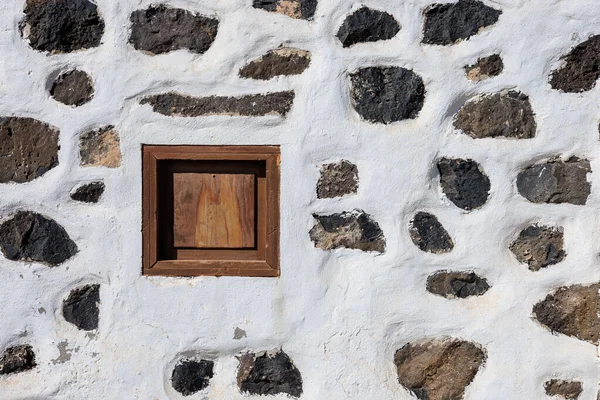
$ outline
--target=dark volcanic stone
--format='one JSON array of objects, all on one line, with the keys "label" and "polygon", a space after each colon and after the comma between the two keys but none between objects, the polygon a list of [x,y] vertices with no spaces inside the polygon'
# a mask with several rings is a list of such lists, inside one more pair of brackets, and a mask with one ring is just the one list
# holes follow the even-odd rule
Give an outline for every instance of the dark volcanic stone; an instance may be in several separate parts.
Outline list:
[{"label": "dark volcanic stone", "polygon": [[329,250],[340,248],[356,249],[367,251],[384,252],[386,243],[384,235],[379,226],[369,215],[360,210],[355,210],[352,212],[345,212],[337,214],[327,215],[313,215],[316,221],[314,227],[310,230],[309,234],[316,247],[325,250]]},{"label": "dark volcanic stone", "polygon": [[416,343],[408,343],[396,352],[394,359],[400,384],[413,393],[420,400],[462,400],[465,389],[473,380],[481,367],[485,362],[487,358],[485,351],[477,344],[456,339],[449,338],[424,341]]},{"label": "dark volcanic stone", "polygon": [[479,58],[475,64],[464,67],[467,74],[467,78],[473,81],[481,81],[493,77],[500,75],[504,68],[504,65],[502,59],[499,54],[495,54],[487,57]]},{"label": "dark volcanic stone", "polygon": [[88,285],[72,290],[69,296],[63,302],[63,315],[65,320],[75,325],[81,330],[90,331],[98,328],[99,319],[100,285],[95,284],[93,285]]},{"label": "dark volcanic stone", "polygon": [[11,260],[32,261],[40,262],[55,266],[64,262],[76,254],[78,250],[76,245],[70,238],[64,228],[53,220],[39,214],[32,212],[21,211],[0,225],[0,247],[5,257]]},{"label": "dark volcanic stone", "polygon": [[425,87],[422,78],[412,71],[401,67],[369,67],[360,69],[354,73],[350,74],[351,84],[351,98],[352,104],[360,116],[370,122],[387,124],[397,121],[416,118],[423,106],[425,98]]},{"label": "dark volcanic stone", "polygon": [[502,11],[492,8],[477,0],[460,0],[455,3],[441,3],[435,4],[426,9],[424,13],[425,20],[423,32],[423,43],[437,45],[449,45],[477,34],[482,29],[496,23]]},{"label": "dark volcanic stone", "polygon": [[14,373],[30,370],[36,367],[34,351],[30,345],[21,345],[19,346],[11,347],[6,350],[0,359],[0,375],[4,375]]},{"label": "dark volcanic stone", "polygon": [[547,396],[559,396],[567,400],[577,400],[582,392],[583,390],[583,383],[576,381],[571,381],[552,379],[546,382],[544,386]]},{"label": "dark volcanic stone", "polygon": [[25,17],[20,24],[21,35],[29,41],[30,46],[36,50],[57,53],[66,53],[99,46],[104,30],[104,23],[98,12],[97,6],[89,0],[27,0],[24,11]]},{"label": "dark volcanic stone", "polygon": [[550,77],[550,84],[553,89],[561,90],[570,93],[576,93],[591,90],[596,84],[597,79],[600,77],[600,34],[592,37],[573,48],[569,53],[562,57],[564,65],[553,71]]},{"label": "dark volcanic stone", "polygon": [[516,91],[508,91],[484,96],[467,102],[458,113],[453,126],[473,138],[492,138],[499,137],[521,139],[533,138],[536,133],[536,124],[532,108],[528,96]]},{"label": "dark volcanic stone", "polygon": [[288,355],[281,350],[273,354],[266,352],[259,354],[247,353],[241,356],[237,377],[238,386],[242,392],[252,395],[273,395],[281,393],[286,393],[294,397],[300,397],[303,391],[302,386],[302,378],[300,372],[294,365]]},{"label": "dark volcanic stone", "polygon": [[135,49],[149,52],[153,54],[160,54],[181,49],[187,49],[193,53],[202,54],[208,50],[214,41],[218,31],[219,21],[216,19],[194,14],[187,10],[176,8],[169,8],[163,5],[149,7],[144,10],[135,10],[129,18],[132,25],[129,41]]},{"label": "dark volcanic stone", "polygon": [[207,360],[183,359],[178,362],[173,371],[171,379],[173,388],[184,396],[189,396],[208,387],[210,379],[213,377],[214,362]]},{"label": "dark volcanic stone", "polygon": [[302,74],[308,67],[311,59],[310,52],[304,50],[292,48],[279,48],[268,52],[260,58],[251,62],[239,70],[239,75],[243,78],[247,78],[264,80],[268,80],[278,76],[287,75],[285,76]]},{"label": "dark volcanic stone", "polygon": [[348,194],[356,193],[358,186],[358,171],[357,166],[345,160],[340,161],[335,163],[325,164],[320,167],[321,175],[317,185],[317,198],[330,198],[339,197]]},{"label": "dark volcanic stone", "polygon": [[449,234],[434,215],[424,212],[418,212],[410,222],[409,232],[413,243],[423,251],[436,254],[446,253],[452,251],[454,244]]},{"label": "dark volcanic stone", "polygon": [[311,20],[315,13],[317,5],[317,0],[253,0],[253,8],[262,9],[266,11],[279,13],[296,19],[302,19]]},{"label": "dark volcanic stone", "polygon": [[520,232],[519,237],[510,245],[510,249],[520,262],[528,264],[530,270],[535,271],[560,262],[565,258],[566,254],[562,247],[564,246],[562,229],[544,226],[531,225]]},{"label": "dark volcanic stone", "polygon": [[349,47],[355,44],[363,42],[372,42],[391,39],[399,32],[400,26],[393,16],[388,13],[371,9],[366,7],[362,7],[347,17],[339,29],[337,35],[338,38],[342,43],[344,47]]},{"label": "dark volcanic stone", "polygon": [[9,117],[0,117],[0,155],[0,183],[15,182],[20,183],[29,182],[41,176],[51,169],[58,165],[59,135],[58,129],[40,121],[31,118]]},{"label": "dark volcanic stone", "polygon": [[587,175],[591,170],[589,161],[572,156],[569,160],[565,161],[556,158],[532,165],[520,172],[517,178],[517,184],[518,192],[528,200],[534,203],[569,203],[579,205],[585,205],[588,197],[591,191],[591,185],[587,180]]},{"label": "dark volcanic stone", "polygon": [[426,286],[428,291],[432,293],[449,299],[460,298],[466,298],[472,296],[480,296],[487,292],[490,287],[486,279],[479,276],[472,272],[456,272],[440,271],[428,277]]},{"label": "dark volcanic stone", "polygon": [[437,164],[437,166],[440,176],[440,182],[442,190],[449,200],[458,207],[467,211],[478,208],[484,205],[488,198],[491,185],[489,179],[481,169],[478,163],[472,160],[442,158]]},{"label": "dark volcanic stone", "polygon": [[549,294],[546,298],[535,305],[533,309],[534,317],[542,324],[549,328],[552,332],[556,332],[598,345],[600,334],[600,321],[598,315],[600,311],[600,302],[598,292],[600,288],[600,284],[593,284],[595,285],[585,286],[577,285],[559,288],[555,293]]},{"label": "dark volcanic stone", "polygon": [[78,187],[74,192],[69,195],[74,200],[82,202],[91,203],[97,203],[104,192],[105,186],[103,182],[100,181],[96,182],[92,182]]},{"label": "dark volcanic stone", "polygon": [[85,72],[77,70],[73,70],[62,74],[56,79],[50,91],[51,96],[57,101],[67,105],[77,107],[89,102],[93,97],[94,89],[91,77]]}]

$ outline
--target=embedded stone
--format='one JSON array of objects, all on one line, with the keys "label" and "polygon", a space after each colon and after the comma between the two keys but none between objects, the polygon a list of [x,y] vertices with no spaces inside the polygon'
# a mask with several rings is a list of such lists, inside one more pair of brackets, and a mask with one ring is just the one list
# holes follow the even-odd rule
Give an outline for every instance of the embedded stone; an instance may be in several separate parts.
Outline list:
[{"label": "embedded stone", "polygon": [[486,352],[477,344],[452,338],[422,341],[415,343],[408,343],[396,352],[394,359],[400,384],[410,391],[418,398],[424,400],[462,400],[466,388],[474,379],[480,368],[485,362],[487,358]]},{"label": "embedded stone", "polygon": [[249,95],[238,97],[213,96],[207,97],[194,97],[182,95],[174,92],[150,96],[142,99],[140,104],[150,104],[155,112],[166,116],[193,117],[216,115],[243,116],[285,115],[291,110],[295,95],[293,91],[286,91],[273,93]]},{"label": "embedded stone", "polygon": [[531,271],[537,271],[548,266],[561,262],[565,258],[566,253],[563,249],[564,245],[562,229],[553,227],[535,225],[531,225],[521,231],[517,239],[510,245],[510,249],[519,261],[528,265]]},{"label": "embedded stone", "polygon": [[343,45],[343,47],[349,47],[355,44],[365,42],[372,42],[391,39],[399,32],[400,26],[394,17],[390,14],[386,12],[371,9],[367,7],[361,7],[345,19],[338,31],[337,36]]},{"label": "embedded stone", "polygon": [[600,76],[600,35],[596,35],[574,47],[570,52],[560,58],[563,60],[563,65],[552,72],[550,76],[550,85],[554,89],[569,93],[577,93],[591,90]]},{"label": "embedded stone", "polygon": [[102,166],[110,168],[118,168],[121,164],[121,155],[119,134],[113,126],[107,126],[102,128],[84,133],[80,137],[80,165],[85,167],[92,166]]},{"label": "embedded stone", "polygon": [[577,400],[583,391],[583,386],[582,382],[576,381],[571,381],[552,379],[547,381],[544,386],[546,394],[549,396],[558,396],[563,398],[567,400]]},{"label": "embedded stone", "polygon": [[503,61],[499,54],[495,54],[490,56],[479,58],[475,64],[464,67],[469,80],[478,82],[493,77],[500,75],[504,68]]},{"label": "embedded stone", "polygon": [[183,9],[167,7],[163,5],[158,5],[142,10],[135,10],[129,18],[132,25],[129,41],[135,49],[155,54],[160,54],[182,49],[186,49],[193,53],[202,54],[208,50],[214,41],[218,31],[219,22],[217,19],[199,15]]},{"label": "embedded stone", "polygon": [[277,352],[247,353],[241,356],[237,377],[238,386],[242,393],[253,395],[275,395],[280,393],[284,393],[296,398],[300,397],[303,391],[302,386],[302,378],[300,372],[294,365],[292,361],[287,354],[282,351]]},{"label": "embedded stone", "polygon": [[440,254],[452,251],[454,245],[452,239],[446,230],[434,215],[424,212],[418,212],[410,222],[409,233],[414,244],[423,251],[435,254]]},{"label": "embedded stone", "polygon": [[30,345],[21,345],[19,346],[11,347],[5,350],[5,351],[0,359],[0,375],[4,375],[22,372],[33,369],[36,365],[35,358],[35,353]]},{"label": "embedded stone", "polygon": [[351,100],[354,108],[362,118],[370,122],[388,124],[398,121],[416,118],[423,106],[425,98],[425,88],[422,78],[411,70],[399,67],[369,67],[359,69],[357,72],[350,74],[351,86]]},{"label": "embedded stone", "polygon": [[533,316],[543,325],[550,329],[552,333],[556,332],[598,345],[600,334],[600,321],[598,315],[600,311],[600,302],[598,291],[600,288],[600,283],[587,286],[577,285],[558,288],[554,293],[548,295],[545,299],[537,303],[533,308]]},{"label": "embedded stone", "polygon": [[519,193],[528,200],[534,203],[569,203],[577,205],[585,205],[588,197],[591,191],[591,185],[587,179],[587,174],[591,172],[590,162],[585,159],[581,159],[577,157],[572,157],[566,161],[562,161],[558,157],[529,166],[519,173],[517,179],[517,188]]},{"label": "embedded stone", "polygon": [[356,166],[348,161],[342,160],[334,163],[325,164],[320,167],[321,176],[317,184],[317,199],[340,197],[347,194],[357,193],[358,185],[358,170]]},{"label": "embedded stone", "polygon": [[99,181],[97,182],[93,182],[79,186],[69,195],[72,199],[77,201],[89,203],[97,203],[105,190],[105,186],[103,182]]},{"label": "embedded stone", "polygon": [[41,262],[53,266],[61,264],[76,254],[78,250],[76,245],[70,238],[65,229],[53,220],[39,214],[27,211],[20,211],[11,218],[0,225],[0,248],[5,257],[14,261],[28,261]]},{"label": "embedded stone", "polygon": [[458,2],[452,3],[442,3],[434,4],[426,9],[424,13],[425,20],[424,25],[422,42],[426,44],[439,45],[450,45],[469,38],[477,34],[483,29],[496,23],[503,11],[492,8],[477,0],[459,0]]},{"label": "embedded stone", "polygon": [[494,138],[498,137],[520,139],[526,139],[533,138],[536,133],[536,124],[532,108],[528,96],[516,91],[506,91],[490,95],[486,95],[466,103],[459,111],[454,121],[454,127],[460,130],[465,134],[475,139],[480,138]]},{"label": "embedded stone", "polygon": [[86,72],[78,70],[73,70],[62,74],[54,81],[50,91],[51,96],[57,101],[66,105],[77,107],[89,102],[93,97],[94,91],[92,79]]},{"label": "embedded stone", "polygon": [[173,388],[184,396],[190,396],[198,392],[207,388],[213,375],[214,362],[209,360],[181,359],[172,371],[171,381]]},{"label": "embedded stone", "polygon": [[87,49],[99,46],[104,30],[105,24],[98,11],[97,5],[88,0],[55,0],[51,1],[27,0],[24,11],[25,16],[20,25],[20,32],[24,39],[28,40],[30,46],[35,50],[54,53],[68,53],[78,50]]},{"label": "embedded stone", "polygon": [[0,155],[0,183],[14,182],[19,183],[29,182],[43,175],[48,171],[58,165],[59,135],[59,130],[45,123],[31,118],[11,117],[0,117]]},{"label": "embedded stone", "polygon": [[360,210],[355,210],[351,212],[346,212],[328,215],[312,215],[315,219],[315,224],[309,233],[311,239],[314,243],[316,247],[325,250],[330,250],[339,248],[356,249],[364,251],[373,251],[381,253],[385,250],[386,243],[385,238],[378,224],[367,214]]},{"label": "embedded stone", "polygon": [[284,47],[268,51],[265,55],[258,59],[250,62],[239,71],[240,77],[245,78],[263,80],[268,80],[278,76],[283,76],[296,75],[300,74],[306,70],[310,64],[311,57],[310,52],[304,50],[293,48]]},{"label": "embedded stone", "polygon": [[69,296],[63,302],[63,315],[66,321],[74,325],[81,330],[90,331],[98,328],[99,320],[100,285],[95,284],[93,285],[88,285],[72,290]]},{"label": "embedded stone", "polygon": [[273,12],[285,15],[292,18],[299,19],[311,20],[315,13],[317,5],[317,0],[253,0],[253,7],[255,8],[264,10],[269,12]]},{"label": "embedded stone", "polygon": [[436,164],[440,175],[440,182],[442,190],[449,200],[458,207],[464,210],[469,211],[480,207],[484,205],[488,198],[491,185],[489,179],[482,170],[478,163],[470,159],[455,159],[443,158]]},{"label": "embedded stone", "polygon": [[428,277],[426,287],[429,292],[450,299],[461,298],[461,299],[473,296],[480,296],[486,293],[490,287],[486,279],[479,276],[473,272],[457,272],[439,271]]}]

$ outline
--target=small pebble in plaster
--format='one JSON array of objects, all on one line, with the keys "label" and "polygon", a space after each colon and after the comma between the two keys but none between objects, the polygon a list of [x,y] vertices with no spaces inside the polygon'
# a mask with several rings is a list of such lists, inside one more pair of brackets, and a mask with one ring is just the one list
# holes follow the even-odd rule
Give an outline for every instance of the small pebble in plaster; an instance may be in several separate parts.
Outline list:
[{"label": "small pebble in plaster", "polygon": [[424,212],[418,212],[410,222],[409,231],[413,243],[420,249],[425,252],[436,254],[451,252],[454,246],[452,239],[446,230],[434,215]]},{"label": "small pebble in plaster", "polygon": [[338,31],[337,36],[343,45],[343,47],[349,47],[355,44],[363,42],[372,42],[391,39],[399,32],[400,26],[394,17],[389,13],[368,8],[363,6],[347,17],[342,24]]},{"label": "small pebble in plaster", "polygon": [[68,340],[64,340],[59,343],[57,347],[59,351],[59,356],[55,359],[51,360],[52,364],[56,365],[57,364],[62,364],[70,360],[72,356],[73,349],[68,348]]},{"label": "small pebble in plaster", "polygon": [[4,375],[21,372],[33,369],[36,365],[34,351],[30,345],[21,345],[19,346],[11,347],[5,350],[5,351],[0,359],[0,375]]},{"label": "small pebble in plaster", "polygon": [[598,315],[600,311],[600,301],[598,291],[600,288],[600,283],[587,286],[577,285],[562,287],[550,294],[543,300],[537,303],[533,308],[533,316],[543,325],[549,328],[553,333],[556,332],[598,345],[600,334],[600,321]]},{"label": "small pebble in plaster", "polygon": [[577,205],[585,205],[588,197],[591,191],[591,186],[587,179],[587,174],[591,172],[590,161],[573,156],[566,161],[563,161],[558,157],[535,164],[528,167],[518,174],[517,183],[518,192],[528,200],[534,203],[569,203]]},{"label": "small pebble in plaster", "polygon": [[311,239],[314,243],[316,247],[325,250],[330,250],[339,248],[358,249],[364,251],[384,252],[386,244],[384,235],[379,226],[369,215],[360,210],[355,210],[351,212],[346,212],[328,215],[312,215],[315,219],[315,224],[309,233]]},{"label": "small pebble in plaster", "polygon": [[435,45],[450,45],[469,38],[477,34],[484,28],[492,25],[497,22],[502,11],[492,8],[477,0],[459,0],[458,2],[452,3],[440,3],[429,6],[424,12],[423,43]]},{"label": "small pebble in plaster", "polygon": [[236,340],[240,340],[247,337],[246,331],[237,327],[236,327],[234,331],[233,339]]},{"label": "small pebble in plaster", "polygon": [[510,249],[520,263],[528,264],[530,271],[537,271],[548,266],[561,262],[566,256],[564,249],[564,241],[562,228],[535,225],[531,225],[521,231],[517,239],[510,245]]},{"label": "small pebble in plaster", "polygon": [[295,48],[286,47],[282,47],[277,49],[271,50],[259,58],[250,62],[239,71],[239,76],[243,78],[263,80],[268,80],[278,76],[298,75],[305,71],[310,66],[311,55],[308,51]]},{"label": "small pebble in plaster", "polygon": [[91,101],[94,93],[93,83],[92,79],[86,72],[78,70],[73,70],[61,74],[54,82],[50,90],[50,95],[57,101],[69,106],[78,107]]},{"label": "small pebble in plaster", "polygon": [[77,187],[70,195],[72,199],[77,201],[89,203],[97,203],[104,192],[105,186],[103,182],[99,181],[85,184]]},{"label": "small pebble in plaster", "polygon": [[20,211],[11,218],[0,225],[0,247],[5,257],[14,261],[30,261],[41,262],[53,266],[61,264],[76,254],[78,250],[76,245],[70,238],[65,229],[53,220],[37,213],[26,211]]},{"label": "small pebble in plaster", "polygon": [[80,165],[85,167],[92,166],[102,166],[110,168],[118,168],[121,164],[121,155],[119,134],[113,126],[107,126],[96,130],[86,132],[80,136]]},{"label": "small pebble in plaster", "polygon": [[135,10],[129,18],[132,25],[129,41],[136,50],[140,50],[155,54],[161,54],[176,50],[185,49],[198,54],[203,54],[208,50],[214,41],[218,31],[219,23],[217,19],[195,14],[187,10],[176,8],[170,8],[163,5],[149,7],[144,10]]},{"label": "small pebble in plaster", "polygon": [[211,96],[207,97],[192,97],[173,92],[145,97],[141,100],[140,104],[150,104],[155,112],[168,116],[193,117],[216,115],[241,116],[250,116],[279,115],[284,116],[291,110],[295,95],[293,91],[287,91],[273,93],[248,95],[237,97]]},{"label": "small pebble in plaster", "polygon": [[302,378],[300,372],[294,365],[292,361],[287,354],[282,351],[277,352],[247,353],[241,356],[237,377],[238,386],[242,393],[253,395],[275,395],[281,393],[286,393],[293,397],[300,397],[303,391],[302,386]]},{"label": "small pebble in plaster", "polygon": [[213,376],[214,362],[209,360],[198,360],[189,358],[180,360],[176,365],[173,370],[171,378],[171,383],[173,388],[184,396],[190,396],[208,387],[210,380]]},{"label": "small pebble in plaster", "polygon": [[565,380],[551,379],[544,384],[545,391],[548,396],[558,396],[564,399],[569,400],[577,400],[582,392],[583,390],[583,386],[582,382],[576,381],[569,381]]},{"label": "small pebble in plaster", "polygon": [[481,367],[485,362],[487,358],[486,352],[477,344],[452,338],[421,341],[416,343],[408,343],[396,352],[394,359],[400,384],[410,391],[419,399],[436,400],[459,400],[463,398],[465,389],[473,380]]},{"label": "small pebble in plaster", "polygon": [[38,311],[40,314],[44,314],[46,313],[46,309],[42,307],[41,306],[38,310]]},{"label": "small pebble in plaster", "polygon": [[398,121],[416,118],[423,106],[425,98],[425,88],[422,78],[411,70],[399,67],[386,66],[388,67],[372,67],[362,68],[350,75],[351,88],[350,93],[353,107],[362,118],[370,122],[388,124]]},{"label": "small pebble in plaster", "polygon": [[490,287],[486,279],[479,276],[473,272],[457,272],[439,271],[428,277],[426,287],[428,292],[450,299],[461,298],[461,299],[473,296],[480,296],[486,293]]},{"label": "small pebble in plaster", "polygon": [[43,175],[48,171],[58,165],[59,135],[58,129],[36,119],[17,117],[0,117],[0,155],[0,183],[14,182],[19,183],[29,182]]},{"label": "small pebble in plaster", "polygon": [[516,91],[504,91],[496,94],[485,95],[469,101],[460,109],[454,121],[454,127],[474,139],[499,137],[517,139],[529,139],[534,137],[536,133],[536,123],[531,105],[528,96]]},{"label": "small pebble in plaster", "polygon": [[597,79],[600,77],[600,35],[596,35],[574,47],[570,52],[562,57],[563,65],[551,73],[550,78],[550,85],[554,89],[569,93],[576,93],[591,90],[596,84]]},{"label": "small pebble in plaster", "polygon": [[504,68],[503,61],[499,54],[495,54],[490,56],[479,58],[475,64],[466,66],[464,68],[466,72],[466,75],[469,80],[477,82],[481,81],[500,75]]},{"label": "small pebble in plaster", "polygon": [[488,198],[491,185],[489,179],[482,170],[478,163],[470,159],[455,159],[443,158],[437,162],[437,168],[440,175],[440,182],[442,190],[451,202],[461,209],[468,211],[478,208],[484,205]]},{"label": "small pebble in plaster", "polygon": [[29,43],[32,48],[36,50],[54,53],[66,53],[99,46],[104,30],[105,25],[103,20],[100,16],[96,4],[88,0],[55,0],[51,1],[27,0],[24,12],[25,16],[20,25],[21,34]]},{"label": "small pebble in plaster", "polygon": [[253,7],[267,11],[282,14],[292,18],[311,20],[315,13],[317,5],[317,0],[253,0]]},{"label": "small pebble in plaster", "polygon": [[92,285],[88,285],[72,290],[68,297],[63,302],[63,316],[65,320],[73,324],[81,330],[90,331],[98,328],[99,318],[100,290],[100,285],[96,284]]},{"label": "small pebble in plaster", "polygon": [[342,160],[334,163],[324,164],[320,167],[321,175],[317,184],[317,199],[329,198],[340,197],[347,194],[357,193],[358,185],[358,169],[355,165],[346,160]]}]

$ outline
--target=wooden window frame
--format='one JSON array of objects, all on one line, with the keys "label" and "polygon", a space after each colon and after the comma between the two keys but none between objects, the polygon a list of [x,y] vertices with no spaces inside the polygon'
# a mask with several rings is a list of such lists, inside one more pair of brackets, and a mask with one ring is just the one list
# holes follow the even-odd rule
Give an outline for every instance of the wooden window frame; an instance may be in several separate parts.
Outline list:
[{"label": "wooden window frame", "polygon": [[[144,145],[142,147],[142,237],[143,241],[142,260],[142,274],[153,276],[234,276],[279,277],[279,229],[280,211],[279,204],[280,182],[280,153],[279,146],[215,146],[193,145]],[[175,257],[162,257],[159,242],[166,228],[161,227],[161,215],[166,213],[159,213],[160,196],[159,191],[159,182],[163,167],[159,170],[159,162],[168,165],[169,161],[177,162],[213,161],[217,164],[224,162],[245,162],[249,165],[264,164],[264,176],[257,175],[256,203],[258,207],[255,214],[256,221],[255,244],[254,249],[208,249],[178,250]]]}]

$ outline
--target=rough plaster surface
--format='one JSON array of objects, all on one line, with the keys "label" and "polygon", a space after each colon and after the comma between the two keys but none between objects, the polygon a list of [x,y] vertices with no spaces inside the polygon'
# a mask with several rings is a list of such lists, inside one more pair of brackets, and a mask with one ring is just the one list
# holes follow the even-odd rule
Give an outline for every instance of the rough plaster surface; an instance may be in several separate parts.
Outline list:
[{"label": "rough plaster surface", "polygon": [[[36,369],[0,378],[0,398],[14,400],[79,399],[183,399],[168,383],[174,366],[182,355],[215,360],[214,376],[208,389],[191,399],[243,399],[234,382],[238,363],[233,354],[283,348],[303,375],[303,399],[412,399],[398,383],[393,360],[394,352],[409,342],[446,335],[480,343],[487,351],[488,360],[464,395],[469,400],[545,400],[543,383],[553,377],[584,382],[580,400],[595,400],[600,376],[596,346],[564,335],[554,335],[531,318],[532,306],[559,286],[599,282],[600,171],[598,131],[600,87],[581,94],[566,94],[550,88],[548,74],[561,65],[560,56],[599,30],[600,9],[595,0],[505,0],[485,1],[503,12],[496,24],[451,47],[421,45],[422,12],[432,1],[410,0],[321,1],[311,22],[255,9],[245,0],[210,2],[171,0],[169,4],[220,18],[220,30],[213,45],[203,56],[180,51],[154,57],[134,50],[128,43],[129,13],[153,4],[148,0],[96,0],[106,26],[101,46],[85,51],[50,56],[31,50],[18,34],[24,0],[5,0],[0,3],[0,108],[3,114],[34,117],[61,129],[59,165],[31,183],[0,185],[0,216],[4,220],[21,208],[39,212],[58,221],[78,245],[79,254],[57,268],[0,258],[1,341],[3,348],[30,342],[36,352]],[[234,278],[149,278],[141,276],[141,144],[280,144],[282,153],[281,220],[281,277],[277,279]],[[380,126],[361,121],[350,102],[348,73],[373,65],[392,65],[415,70],[423,79],[428,93],[418,118]],[[453,115],[472,96],[513,88],[527,93],[537,117],[538,135],[526,142],[498,139],[472,139],[453,131]],[[296,91],[294,106],[287,116],[174,118],[153,113],[150,107],[138,105],[141,97],[173,90],[193,95],[232,95],[292,89]],[[585,206],[565,204],[531,204],[517,193],[515,179],[520,169],[558,154],[583,156],[591,161],[591,194]],[[315,248],[309,237],[314,213],[327,214],[361,208],[379,223],[388,243],[384,254],[342,249],[328,252]],[[480,209],[467,213],[450,203],[440,190],[434,161],[442,156],[477,160],[491,180],[490,200]],[[568,255],[562,263],[535,273],[520,265],[507,248],[517,233],[531,223],[563,226]],[[345,17],[362,4],[393,14],[403,29],[391,40],[343,48],[334,36]],[[304,74],[265,82],[240,79],[237,73],[242,66],[282,44],[311,51],[313,61]],[[78,166],[78,134],[114,124],[121,136],[122,166],[115,169]],[[425,291],[427,275],[448,267],[473,271],[489,280],[491,288],[485,295],[452,302]],[[101,317],[98,331],[83,333],[60,317],[61,302],[75,286],[101,283]],[[94,100],[74,110],[49,99],[49,76],[65,68],[81,68],[92,75],[96,88]],[[357,165],[362,179],[357,195],[317,201],[314,189],[321,164],[346,158]],[[425,254],[412,244],[407,227],[410,219],[420,209],[435,214],[453,234],[455,250],[445,255]],[[506,67],[500,76],[476,84],[465,78],[463,67],[490,53],[500,53]],[[109,189],[96,206],[70,201],[69,192],[76,183],[102,179]],[[53,363],[67,348],[71,355],[65,363]],[[234,340],[236,329],[245,330],[246,336]]]}]

